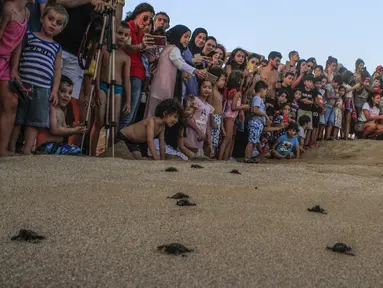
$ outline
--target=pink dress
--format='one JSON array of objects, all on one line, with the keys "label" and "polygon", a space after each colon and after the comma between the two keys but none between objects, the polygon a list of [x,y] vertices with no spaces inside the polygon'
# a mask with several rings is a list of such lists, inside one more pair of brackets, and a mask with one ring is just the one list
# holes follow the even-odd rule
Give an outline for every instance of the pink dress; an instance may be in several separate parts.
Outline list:
[{"label": "pink dress", "polygon": [[[223,113],[223,117],[226,118],[231,118],[236,119],[238,115],[239,111],[237,110],[235,111],[232,109],[234,97],[237,92],[237,90],[235,89],[233,89],[228,92],[228,96],[226,101]],[[241,97],[238,99],[237,106],[241,105]]]},{"label": "pink dress", "polygon": [[27,12],[25,9],[25,14],[24,23],[20,23],[16,20],[11,20],[5,28],[3,34],[2,38],[0,38],[0,81],[7,81],[11,80],[11,70],[10,61],[12,53],[22,40],[25,34],[27,25]]}]

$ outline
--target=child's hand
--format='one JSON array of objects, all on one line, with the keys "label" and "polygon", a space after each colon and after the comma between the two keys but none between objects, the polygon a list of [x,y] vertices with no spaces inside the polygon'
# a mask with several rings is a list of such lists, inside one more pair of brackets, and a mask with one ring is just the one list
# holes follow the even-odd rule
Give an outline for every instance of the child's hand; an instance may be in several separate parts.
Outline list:
[{"label": "child's hand", "polygon": [[303,147],[301,147],[299,148],[301,153],[305,153],[305,151]]},{"label": "child's hand", "polygon": [[78,134],[82,134],[87,132],[88,128],[84,126],[77,126],[74,128]]},{"label": "child's hand", "polygon": [[123,115],[128,115],[131,111],[131,107],[129,102],[126,102],[123,107],[122,112],[125,114]]},{"label": "child's hand", "polygon": [[19,73],[17,69],[12,69],[11,74],[11,79],[18,81],[20,84],[22,83]]},{"label": "child's hand", "polygon": [[267,119],[266,122],[266,126],[271,126],[272,123],[270,119]]},{"label": "child's hand", "polygon": [[242,104],[242,109],[247,111],[248,109],[249,111],[250,107],[248,104],[244,104],[243,106]]},{"label": "child's hand", "polygon": [[54,107],[56,107],[58,104],[58,97],[56,92],[51,92],[49,100]]}]

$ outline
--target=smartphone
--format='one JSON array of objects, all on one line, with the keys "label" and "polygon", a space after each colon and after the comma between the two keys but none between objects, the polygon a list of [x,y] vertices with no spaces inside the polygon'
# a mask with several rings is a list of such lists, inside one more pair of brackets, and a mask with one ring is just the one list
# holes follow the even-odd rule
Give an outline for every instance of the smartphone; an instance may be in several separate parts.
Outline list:
[{"label": "smartphone", "polygon": [[207,57],[211,57],[217,53],[216,51],[211,51],[207,56]]},{"label": "smartphone", "polygon": [[218,79],[218,77],[208,72],[208,75],[207,80],[213,83],[215,83]]},{"label": "smartphone", "polygon": [[154,44],[157,46],[166,46],[167,42],[167,40],[166,36],[152,36],[154,41]]}]

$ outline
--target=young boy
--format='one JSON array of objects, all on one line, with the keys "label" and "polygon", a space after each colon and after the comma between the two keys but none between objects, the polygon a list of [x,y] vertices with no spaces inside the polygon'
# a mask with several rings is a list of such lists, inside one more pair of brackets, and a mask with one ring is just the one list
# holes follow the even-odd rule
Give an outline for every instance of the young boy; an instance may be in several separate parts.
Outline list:
[{"label": "young boy", "polygon": [[220,124],[222,124],[222,108],[223,96],[221,92],[224,89],[227,77],[227,75],[222,68],[218,67],[213,67],[209,72],[214,75],[218,77],[217,81],[213,85],[213,90],[211,96],[208,100],[208,102],[214,109],[213,115],[211,113],[213,119],[210,119],[211,127],[212,151],[211,157],[214,158],[216,153],[218,152],[219,145],[219,141],[221,130],[225,135],[224,126]]},{"label": "young boy", "polygon": [[[124,141],[130,151],[133,155],[135,159],[139,160],[142,159],[139,144],[147,143],[152,156],[156,160],[165,160],[165,126],[171,127],[177,124],[179,118],[182,112],[182,108],[172,99],[167,99],[158,104],[155,111],[155,116],[147,118],[139,122],[120,130],[117,136],[118,139]],[[154,142],[154,138],[159,137],[160,149],[160,156],[159,158]]]},{"label": "young boy", "polygon": [[252,101],[251,111],[253,115],[252,119],[248,123],[249,137],[245,152],[245,163],[258,163],[252,158],[252,154],[255,148],[257,149],[259,153],[262,153],[262,148],[260,143],[260,139],[262,134],[263,129],[270,121],[269,117],[266,113],[266,110],[264,100],[268,90],[268,85],[263,81],[258,81],[255,86],[255,95]]},{"label": "young boy", "polygon": [[65,117],[65,111],[67,106],[71,100],[73,89],[73,82],[68,77],[63,75],[61,78],[58,94],[58,106],[56,107],[52,106],[50,110],[50,124],[49,129],[45,129],[40,132],[37,138],[37,153],[63,155],[82,155],[81,148],[73,145],[64,144],[64,139],[73,135],[80,135],[86,132],[87,128],[83,126],[79,126],[71,128],[66,124]]},{"label": "young boy", "polygon": [[53,37],[60,33],[65,27],[68,21],[68,14],[65,8],[56,4],[55,6],[48,6],[44,11],[42,18],[42,24],[41,31],[34,33],[27,31],[26,36],[26,44],[22,52],[19,65],[19,72],[21,81],[26,89],[31,90],[30,94],[30,98],[24,101],[22,105],[18,105],[16,119],[9,146],[10,151],[15,152],[16,148],[16,143],[20,133],[21,125],[25,125],[25,142],[23,152],[25,155],[31,154],[39,130],[45,128],[49,128],[49,102],[56,107],[58,100],[57,94],[60,85],[61,73],[61,57],[62,51],[61,47],[58,43],[54,42]]},{"label": "young boy", "polygon": [[325,109],[326,107],[325,116],[325,123],[326,127],[325,140],[329,140],[332,138],[331,135],[332,129],[335,123],[335,112],[334,108],[337,100],[339,97],[337,93],[336,93],[340,85],[342,85],[342,80],[340,75],[335,75],[332,81],[332,83],[326,85],[325,100]]},{"label": "young boy", "polygon": [[[115,52],[115,75],[116,85],[114,85],[114,120],[116,124],[116,128],[110,127],[118,132],[118,126],[121,109],[122,94],[125,93],[125,101],[122,108],[122,112],[126,115],[130,113],[131,107],[131,94],[130,71],[130,67],[131,63],[130,58],[121,48],[130,36],[130,27],[124,22],[122,22],[116,33],[116,41],[117,49]],[[105,120],[107,103],[106,102],[108,93],[110,88],[109,77],[109,53],[104,46],[100,59],[101,63],[101,69],[98,69],[98,74],[96,84],[96,111],[94,124],[90,136],[90,156],[96,156],[97,144],[99,139],[100,131],[105,124]],[[111,119],[111,113],[113,112],[109,112],[109,119]],[[110,144],[114,139],[109,138]],[[112,105],[109,105],[111,111]],[[110,102],[113,99],[109,99]]]},{"label": "young boy", "polygon": [[314,78],[312,74],[306,74],[303,79],[304,81],[304,87],[302,90],[302,94],[299,105],[299,109],[297,114],[297,118],[298,120],[301,116],[306,115],[311,118],[310,119],[310,124],[307,130],[307,133],[305,141],[305,146],[308,147],[310,143],[311,137],[311,132],[313,129],[312,123],[313,115],[313,111],[312,113],[314,101],[316,96],[313,88],[313,84]]},{"label": "young boy", "polygon": [[298,119],[299,128],[298,126],[298,136],[300,147],[300,152],[304,153],[305,152],[303,147],[304,147],[305,138],[305,134],[307,129],[308,128],[311,121],[309,117],[310,116],[304,115]]},{"label": "young boy", "polygon": [[284,76],[283,81],[280,88],[277,90],[277,94],[282,94],[282,92],[287,92],[288,97],[289,96],[287,100],[290,102],[292,101],[294,93],[293,94],[293,90],[291,86],[295,76],[294,77],[294,73],[290,72],[286,72]]},{"label": "young boy", "polygon": [[300,156],[300,152],[299,143],[297,137],[295,137],[298,130],[298,125],[294,122],[293,122],[289,124],[289,125],[286,129],[287,133],[278,138],[278,139],[274,144],[272,150],[272,154],[275,158],[280,159],[290,159],[294,158],[294,157],[298,159]]}]

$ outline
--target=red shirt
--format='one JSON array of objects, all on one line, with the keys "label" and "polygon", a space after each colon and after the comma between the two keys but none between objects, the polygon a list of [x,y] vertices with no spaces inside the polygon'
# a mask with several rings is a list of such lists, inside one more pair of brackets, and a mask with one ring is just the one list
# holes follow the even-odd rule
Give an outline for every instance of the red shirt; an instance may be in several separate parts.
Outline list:
[{"label": "red shirt", "polygon": [[[136,77],[144,81],[145,77],[145,69],[142,63],[141,59],[141,55],[139,51],[131,53],[128,53],[131,59],[131,63],[130,76],[132,77]],[[131,44],[133,45],[137,45],[141,43],[142,43],[143,39],[144,33],[138,31],[138,30],[133,20],[132,20],[127,23],[129,25],[131,32],[130,34],[131,38]]]}]

